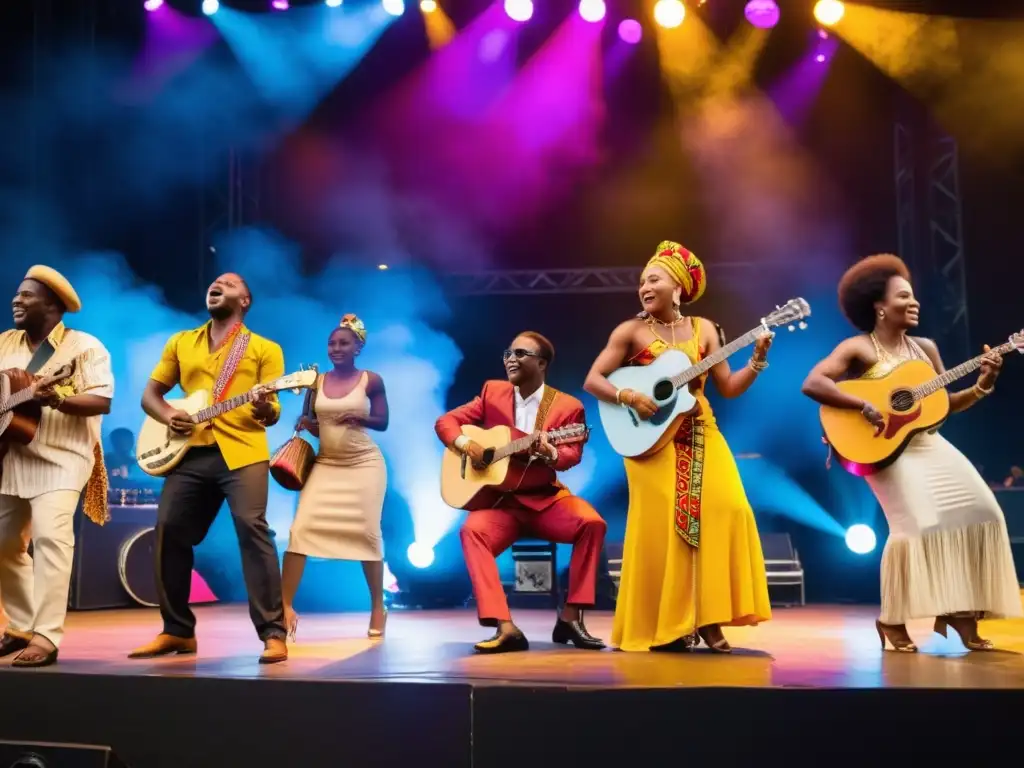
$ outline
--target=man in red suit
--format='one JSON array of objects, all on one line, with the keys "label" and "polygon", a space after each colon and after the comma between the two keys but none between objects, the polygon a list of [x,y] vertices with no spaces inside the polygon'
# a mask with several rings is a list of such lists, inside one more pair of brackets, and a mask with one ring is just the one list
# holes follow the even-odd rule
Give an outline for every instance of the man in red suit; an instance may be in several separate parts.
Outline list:
[{"label": "man in red suit", "polygon": [[[512,621],[495,558],[522,536],[573,544],[567,600],[555,625],[552,638],[555,643],[572,643],[578,648],[597,650],[605,647],[602,641],[590,635],[584,624],[582,610],[594,604],[597,569],[606,531],[606,523],[588,503],[570,493],[557,479],[556,473],[576,466],[582,458],[583,442],[554,446],[541,434],[526,453],[512,460],[530,465],[522,483],[523,491],[498,493],[470,511],[461,531],[461,540],[482,626],[498,627],[495,636],[474,646],[479,653],[497,653],[529,650],[527,638]],[[530,435],[586,421],[582,402],[545,384],[546,373],[555,356],[552,343],[536,332],[522,332],[503,354],[508,381],[486,381],[479,396],[439,418],[434,429],[447,448],[465,454],[477,467],[484,463],[484,449],[461,433],[464,424],[482,427],[508,426]]]}]

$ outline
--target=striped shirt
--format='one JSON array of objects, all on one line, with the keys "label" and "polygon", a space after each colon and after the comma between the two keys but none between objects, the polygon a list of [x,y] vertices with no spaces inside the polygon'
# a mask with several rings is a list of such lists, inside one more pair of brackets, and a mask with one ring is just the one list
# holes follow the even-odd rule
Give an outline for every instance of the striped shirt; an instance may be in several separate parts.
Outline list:
[{"label": "striped shirt", "polygon": [[[27,445],[12,444],[3,461],[0,483],[0,494],[30,499],[48,492],[60,490],[82,491],[90,477],[95,461],[94,449],[101,438],[102,415],[81,418],[44,406],[36,437]],[[57,350],[37,374],[44,375],[77,358],[79,363],[73,381],[75,392],[113,398],[114,384],[109,353],[99,340],[84,332],[68,329],[60,322],[47,338]],[[34,354],[23,331],[13,330],[0,334],[0,369],[26,369]]]}]

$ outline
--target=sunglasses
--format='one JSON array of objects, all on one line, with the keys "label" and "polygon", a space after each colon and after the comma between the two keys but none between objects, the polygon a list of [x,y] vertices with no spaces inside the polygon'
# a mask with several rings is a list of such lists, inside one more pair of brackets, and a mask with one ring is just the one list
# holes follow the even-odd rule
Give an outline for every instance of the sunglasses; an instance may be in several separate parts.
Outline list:
[{"label": "sunglasses", "polygon": [[514,349],[507,349],[503,351],[503,361],[507,361],[513,356],[518,360],[528,357],[542,357],[539,353],[520,348]]}]

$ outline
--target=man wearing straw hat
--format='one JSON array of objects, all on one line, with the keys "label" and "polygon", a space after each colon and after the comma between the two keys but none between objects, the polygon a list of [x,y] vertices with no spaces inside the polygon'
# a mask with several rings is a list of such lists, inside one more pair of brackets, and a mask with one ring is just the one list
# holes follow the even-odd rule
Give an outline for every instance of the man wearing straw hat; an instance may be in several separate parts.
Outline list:
[{"label": "man wearing straw hat", "polygon": [[[8,444],[0,472],[0,588],[10,623],[0,641],[0,658],[17,653],[12,665],[22,667],[46,666],[56,662],[66,616],[74,547],[73,517],[84,491],[83,512],[99,525],[106,521],[106,478],[100,442],[102,415],[109,413],[114,386],[109,353],[96,337],[64,326],[63,315],[81,310],[81,300],[67,279],[53,268],[37,265],[29,269],[12,302],[14,329],[0,334],[0,368],[12,383],[32,388],[34,400],[43,406],[37,432],[28,445]],[[41,380],[72,361],[76,364],[73,378],[43,387]],[[33,542],[34,556],[27,555],[30,538]]]}]

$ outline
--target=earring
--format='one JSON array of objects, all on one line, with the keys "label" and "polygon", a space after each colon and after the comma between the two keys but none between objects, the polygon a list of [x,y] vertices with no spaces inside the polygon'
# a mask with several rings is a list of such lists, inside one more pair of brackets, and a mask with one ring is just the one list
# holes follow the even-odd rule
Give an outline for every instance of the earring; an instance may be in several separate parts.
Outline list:
[{"label": "earring", "polygon": [[885,311],[883,310],[879,310],[878,315],[880,318],[884,318],[885,316]]}]

